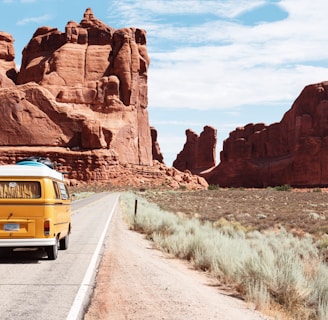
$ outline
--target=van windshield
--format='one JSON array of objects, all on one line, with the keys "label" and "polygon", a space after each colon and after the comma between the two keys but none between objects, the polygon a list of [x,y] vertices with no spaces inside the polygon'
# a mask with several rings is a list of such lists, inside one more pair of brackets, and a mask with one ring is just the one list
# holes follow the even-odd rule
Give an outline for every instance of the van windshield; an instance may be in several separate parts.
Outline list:
[{"label": "van windshield", "polygon": [[0,199],[36,199],[41,197],[41,190],[40,183],[36,181],[0,181]]}]

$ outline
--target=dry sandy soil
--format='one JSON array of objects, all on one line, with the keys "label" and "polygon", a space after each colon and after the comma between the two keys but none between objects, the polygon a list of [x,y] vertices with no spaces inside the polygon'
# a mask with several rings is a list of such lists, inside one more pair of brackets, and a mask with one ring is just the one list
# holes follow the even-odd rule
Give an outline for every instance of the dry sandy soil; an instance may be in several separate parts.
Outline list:
[{"label": "dry sandy soil", "polygon": [[[265,319],[265,318],[238,299],[229,296],[229,292],[221,291],[218,285],[203,274],[191,269],[186,263],[171,258],[151,247],[151,243],[145,240],[142,235],[129,230],[118,211],[115,217],[106,243],[106,247],[97,278],[96,289],[85,319],[90,320],[99,319],[130,320],[152,319],[183,320],[188,319],[199,320],[230,319]],[[223,189],[208,191],[187,192],[157,191],[148,191],[140,193],[151,202],[155,202],[168,211],[183,215],[216,221],[222,218],[250,229],[264,230],[282,227],[297,234],[310,233],[319,238],[328,231],[328,193],[324,190],[304,190],[280,191],[268,187],[267,189]]]},{"label": "dry sandy soil", "polygon": [[222,188],[217,190],[213,190],[192,192],[162,192],[148,191],[143,194],[150,202],[154,202],[164,209],[168,211],[205,220],[216,221],[223,218],[229,221],[239,223],[250,230],[252,229],[260,231],[282,227],[289,231],[299,234],[306,232],[318,236],[328,232],[328,194],[326,189],[291,189],[288,191],[280,191],[274,188],[258,189],[244,189]]},{"label": "dry sandy soil", "polygon": [[96,286],[91,303],[84,318],[86,320],[102,319],[121,320],[184,320],[188,319],[199,320],[232,320],[236,319],[251,320],[266,319],[242,301],[232,297],[226,292],[220,291],[216,284],[204,274],[191,269],[188,265],[181,261],[172,258],[151,247],[151,243],[145,240],[143,236],[133,231],[129,230],[118,209],[111,225],[104,253],[96,280]]}]

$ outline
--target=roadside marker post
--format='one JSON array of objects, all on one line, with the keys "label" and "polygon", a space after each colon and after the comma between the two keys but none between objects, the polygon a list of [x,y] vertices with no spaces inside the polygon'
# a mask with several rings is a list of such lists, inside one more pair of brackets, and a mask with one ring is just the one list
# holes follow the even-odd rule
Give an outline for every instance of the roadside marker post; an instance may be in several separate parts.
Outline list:
[{"label": "roadside marker post", "polygon": [[134,212],[134,216],[138,215],[137,214],[137,209],[138,201],[139,200],[135,199],[135,205]]}]

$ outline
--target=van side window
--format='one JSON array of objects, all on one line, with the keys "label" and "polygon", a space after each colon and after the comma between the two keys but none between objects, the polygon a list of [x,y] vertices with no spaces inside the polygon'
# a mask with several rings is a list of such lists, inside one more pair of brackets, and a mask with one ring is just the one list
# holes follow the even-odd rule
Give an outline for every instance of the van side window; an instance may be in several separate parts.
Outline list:
[{"label": "van side window", "polygon": [[61,199],[65,200],[69,199],[69,196],[68,191],[65,184],[63,183],[58,183],[61,195]]},{"label": "van side window", "polygon": [[58,184],[56,183],[58,182],[53,181],[53,185],[55,193],[56,200],[57,199],[61,199],[61,196]]},{"label": "van side window", "polygon": [[0,181],[0,198],[3,199],[36,199],[41,197],[41,190],[40,183],[35,181]]}]

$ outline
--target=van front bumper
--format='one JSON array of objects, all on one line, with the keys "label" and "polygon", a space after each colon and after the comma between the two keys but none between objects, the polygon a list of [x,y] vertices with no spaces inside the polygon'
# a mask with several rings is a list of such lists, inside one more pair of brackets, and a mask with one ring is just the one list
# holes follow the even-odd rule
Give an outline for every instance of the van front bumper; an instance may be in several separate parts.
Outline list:
[{"label": "van front bumper", "polygon": [[0,239],[0,248],[3,247],[11,247],[15,248],[28,247],[40,247],[51,246],[56,244],[56,238],[34,238],[32,239]]}]

